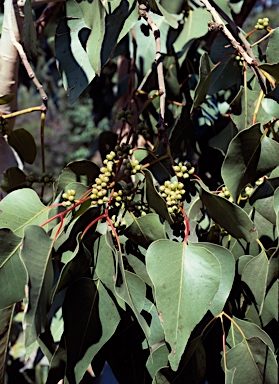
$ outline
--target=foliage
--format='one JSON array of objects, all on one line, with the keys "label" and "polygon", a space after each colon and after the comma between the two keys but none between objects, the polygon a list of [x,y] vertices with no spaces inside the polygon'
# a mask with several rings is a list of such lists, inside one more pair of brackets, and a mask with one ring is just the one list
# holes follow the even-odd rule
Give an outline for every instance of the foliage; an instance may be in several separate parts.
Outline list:
[{"label": "foliage", "polygon": [[[91,92],[96,120],[97,89],[111,90],[118,82],[118,90],[106,102],[108,120],[114,114],[113,132],[100,135],[101,165],[87,160],[70,162],[56,179],[45,169],[44,148],[42,144],[42,175],[26,174],[14,160],[12,146],[23,163],[32,164],[37,156],[36,143],[29,131],[23,128],[8,129],[7,122],[15,113],[1,115],[2,134],[0,168],[3,172],[2,189],[8,193],[0,202],[0,285],[2,293],[0,299],[0,382],[4,382],[5,365],[13,316],[21,314],[23,306],[24,352],[28,357],[35,349],[47,357],[49,365],[46,383],[80,383],[87,372],[93,371],[98,377],[107,361],[119,383],[266,383],[275,384],[277,375],[278,325],[279,148],[278,69],[278,29],[258,21],[267,51],[261,51],[262,40],[250,47],[249,40],[256,29],[245,35],[234,23],[230,6],[221,1],[225,12],[212,2],[202,1],[198,7],[192,2],[149,1],[150,9],[134,0],[92,1],[67,0],[56,29],[55,46],[59,70],[71,104],[85,91]],[[80,110],[80,120],[71,124],[87,140],[93,121],[84,122],[86,111]],[[41,115],[41,138],[44,133],[45,108],[34,107]],[[33,22],[29,20],[30,27],[25,30],[25,39],[32,42]],[[53,187],[50,201],[44,199],[45,186]],[[0,103],[7,104],[13,96],[4,94]],[[41,184],[40,197],[32,188]],[[229,26],[220,23],[216,10]]]}]

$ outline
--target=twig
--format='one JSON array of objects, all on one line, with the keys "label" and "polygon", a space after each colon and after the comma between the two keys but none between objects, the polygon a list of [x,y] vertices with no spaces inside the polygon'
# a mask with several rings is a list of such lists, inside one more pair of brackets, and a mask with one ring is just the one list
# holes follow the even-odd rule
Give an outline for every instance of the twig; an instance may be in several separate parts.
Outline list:
[{"label": "twig", "polygon": [[249,65],[253,66],[257,66],[258,62],[247,53],[241,45],[234,37],[232,34],[225,25],[222,20],[215,8],[212,6],[208,0],[201,0],[201,1],[205,6],[208,12],[210,12],[214,20],[215,24],[216,27],[223,32],[228,39],[231,43],[231,44],[239,53]]},{"label": "twig", "polygon": [[[165,136],[165,114],[166,92],[165,83],[164,79],[163,66],[161,50],[160,30],[150,16],[145,5],[140,4],[139,9],[139,15],[145,19],[153,33],[155,40],[156,49],[155,62],[157,69],[158,80],[160,100],[160,108],[158,124],[157,128],[160,136]],[[163,138],[167,139],[166,137]]]},{"label": "twig", "polygon": [[[8,17],[8,25],[10,33],[10,37],[13,44],[15,48],[16,48],[30,79],[32,79],[32,80],[40,94],[43,103],[40,110],[45,111],[47,110],[47,102],[48,98],[43,88],[43,87],[38,80],[29,62],[22,46],[17,40],[14,34],[11,17]],[[8,11],[9,14],[12,15],[12,3],[9,3],[10,7]]]}]

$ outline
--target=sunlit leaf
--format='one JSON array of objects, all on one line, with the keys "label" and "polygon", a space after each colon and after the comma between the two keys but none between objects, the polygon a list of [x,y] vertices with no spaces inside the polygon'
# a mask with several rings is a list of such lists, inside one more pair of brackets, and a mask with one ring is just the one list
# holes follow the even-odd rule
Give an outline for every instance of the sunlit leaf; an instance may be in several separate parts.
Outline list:
[{"label": "sunlit leaf", "polygon": [[177,370],[182,355],[191,333],[210,307],[211,302],[216,294],[221,280],[221,269],[219,261],[213,254],[204,248],[198,247],[194,243],[187,245],[167,240],[158,240],[149,246],[146,257],[147,269],[155,288],[155,294],[158,310],[161,316],[166,339],[171,348],[169,359],[172,369]]},{"label": "sunlit leaf", "polygon": [[5,197],[0,203],[0,228],[8,228],[12,230],[16,235],[22,237],[25,226],[32,224],[33,225],[40,225],[48,219],[48,211],[43,203],[42,204],[37,194],[34,190],[30,189],[22,189],[14,191]]}]

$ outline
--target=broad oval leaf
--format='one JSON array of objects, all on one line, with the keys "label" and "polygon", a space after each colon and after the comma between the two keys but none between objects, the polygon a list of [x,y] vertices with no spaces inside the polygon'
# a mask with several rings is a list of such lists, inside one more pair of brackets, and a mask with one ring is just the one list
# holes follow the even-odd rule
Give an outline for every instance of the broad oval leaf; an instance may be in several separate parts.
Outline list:
[{"label": "broad oval leaf", "polygon": [[191,333],[210,307],[212,301],[215,296],[221,281],[221,267],[219,261],[213,254],[204,248],[198,246],[194,243],[188,245],[168,240],[159,240],[152,243],[148,249],[146,257],[147,269],[155,288],[155,296],[158,310],[161,317],[166,339],[172,349],[169,358],[172,370],[177,370],[181,358]]},{"label": "broad oval leaf", "polygon": [[211,218],[228,232],[235,238],[242,238],[249,242],[258,237],[258,234],[254,224],[245,211],[235,204],[222,197],[219,196],[208,191],[200,184],[202,187],[201,194],[201,198],[203,202],[207,209],[208,213]]},{"label": "broad oval leaf", "polygon": [[262,176],[276,168],[279,162],[279,144],[262,133],[260,129],[260,124],[256,124],[242,131],[237,134],[230,144],[221,171],[223,179],[235,202],[243,189],[248,183],[252,183]]},{"label": "broad oval leaf", "polygon": [[0,228],[8,228],[12,230],[15,234],[21,237],[23,236],[23,231],[26,226],[31,224],[36,225],[40,225],[48,219],[48,215],[49,211],[47,207],[43,204],[41,202],[37,194],[34,190],[30,189],[21,189],[12,192],[5,197],[0,203]]},{"label": "broad oval leaf", "polygon": [[7,229],[0,229],[0,242],[1,246],[0,259],[0,308],[5,308],[21,300],[25,297],[25,284],[27,284],[28,277],[23,263],[19,256],[19,250],[22,240],[21,238],[17,236],[11,231]]},{"label": "broad oval leaf", "polygon": [[227,369],[232,370],[236,367],[234,374],[234,383],[241,384],[273,384],[277,382],[278,369],[275,356],[274,354],[259,337],[254,337],[244,340],[226,353]]},{"label": "broad oval leaf", "polygon": [[15,306],[13,305],[11,306],[0,310],[0,357],[1,355],[0,364],[0,382],[3,383],[5,382],[6,372],[6,360],[8,348],[10,341],[10,333],[11,329],[14,310]]},{"label": "broad oval leaf", "polygon": [[266,288],[268,273],[268,268],[269,264],[267,256],[264,250],[257,256],[252,258],[245,266],[242,272],[242,281],[246,283],[254,296],[252,300],[254,299],[257,305],[260,315],[262,310],[264,302],[264,298],[266,293]]},{"label": "broad oval leaf", "polygon": [[29,282],[28,303],[24,318],[25,332],[25,346],[27,347],[32,345],[36,340],[38,335],[44,332],[47,320],[46,316],[50,305],[50,301],[51,291],[53,284],[54,275],[51,256],[53,246],[53,242],[41,227],[33,225],[30,225],[25,228],[24,233],[23,246],[21,252],[21,257],[28,272]]},{"label": "broad oval leaf", "polygon": [[[83,19],[79,6],[74,0],[67,0],[66,7],[67,16],[61,19],[56,30],[55,47],[56,57],[58,61],[58,68],[61,74],[64,87],[70,93],[68,94],[70,103],[73,103],[85,89],[95,77],[95,73],[90,63],[85,47],[90,31],[90,30]],[[98,1],[100,0],[92,2],[95,3],[100,2]]]},{"label": "broad oval leaf", "polygon": [[221,266],[222,272],[222,276],[220,284],[217,292],[209,308],[212,314],[216,316],[223,310],[224,306],[232,288],[233,283],[235,275],[235,259],[232,253],[227,249],[221,246],[215,244],[209,243],[203,243],[202,242],[195,244],[196,247],[200,247],[205,249],[212,253],[218,260]]},{"label": "broad oval leaf", "polygon": [[146,248],[150,245],[153,241],[161,239],[165,239],[166,237],[163,224],[161,223],[157,214],[150,213],[144,216],[138,218],[134,217],[134,222],[126,229],[124,233],[132,240],[136,243]]},{"label": "broad oval leaf", "polygon": [[11,131],[8,136],[8,141],[11,147],[13,147],[23,161],[29,163],[27,164],[32,164],[34,161],[36,157],[37,150],[35,141],[33,137],[28,131],[23,128],[22,128]]},{"label": "broad oval leaf", "polygon": [[3,190],[9,193],[16,189],[27,187],[26,184],[26,176],[25,174],[22,170],[17,167],[12,167],[10,168],[9,168],[4,172],[1,186]]},{"label": "broad oval leaf", "polygon": [[68,289],[62,308],[64,321],[64,334],[66,346],[67,360],[67,364],[66,375],[69,382],[74,383],[79,383],[84,375],[87,369],[94,357],[101,348],[113,335],[120,320],[118,311],[113,301],[99,280],[95,282],[87,278],[81,278]]}]

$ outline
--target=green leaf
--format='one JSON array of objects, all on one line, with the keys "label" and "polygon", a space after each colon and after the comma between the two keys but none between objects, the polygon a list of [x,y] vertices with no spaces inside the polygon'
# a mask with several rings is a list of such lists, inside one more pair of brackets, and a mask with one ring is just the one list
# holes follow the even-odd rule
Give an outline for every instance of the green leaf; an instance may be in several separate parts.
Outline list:
[{"label": "green leaf", "polygon": [[155,0],[158,8],[161,13],[164,17],[166,21],[172,28],[177,29],[178,27],[178,23],[175,17],[168,12],[159,2],[158,0]]},{"label": "green leaf", "polygon": [[3,383],[5,382],[6,364],[7,353],[9,345],[10,339],[10,333],[11,329],[14,310],[14,305],[11,306],[0,310],[0,382]]},{"label": "green leaf", "polygon": [[94,244],[94,257],[95,273],[96,275],[106,287],[108,289],[113,293],[117,300],[119,305],[125,310],[125,303],[117,294],[115,288],[116,271],[115,264],[115,256],[112,249],[108,244],[106,239],[106,235],[102,235]]},{"label": "green leaf", "polygon": [[182,30],[175,41],[173,45],[174,49],[176,53],[183,52],[186,46],[191,40],[204,36],[208,31],[208,26],[207,24],[210,19],[210,15],[205,8],[200,7],[193,10],[188,10],[188,17],[185,19]]},{"label": "green leaf", "polygon": [[8,135],[8,141],[11,147],[13,147],[19,155],[23,161],[29,163],[27,164],[32,164],[34,161],[36,157],[37,150],[35,141],[33,137],[28,131],[23,128],[22,128],[11,131]]},{"label": "green leaf", "polygon": [[253,183],[262,176],[271,171],[279,164],[279,144],[262,133],[260,128],[260,124],[255,124],[255,125],[238,133],[231,142],[221,170],[222,177],[234,200],[237,201],[238,196],[246,185],[250,183]]},{"label": "green leaf", "polygon": [[173,221],[169,214],[167,205],[165,201],[160,195],[156,189],[154,185],[153,177],[150,171],[146,170],[143,172],[145,173],[146,193],[146,198],[149,205],[152,208],[165,220],[169,222],[169,224],[173,224]]},{"label": "green leaf", "polygon": [[275,64],[279,63],[279,57],[277,47],[278,49],[279,37],[279,29],[278,27],[273,30],[272,29],[272,33],[269,39],[266,51],[266,59],[268,64]]},{"label": "green leaf", "polygon": [[9,168],[4,172],[1,186],[3,190],[9,193],[16,189],[22,188],[26,187],[26,176],[24,172],[20,169],[17,167],[12,167],[10,168]]},{"label": "green leaf", "polygon": [[6,196],[0,203],[0,228],[8,228],[12,230],[16,235],[22,237],[25,226],[32,224],[35,225],[40,225],[48,219],[48,210],[45,205],[42,204],[37,194],[34,190],[30,189],[22,189],[14,191]]},{"label": "green leaf", "polygon": [[204,53],[202,57],[201,56],[199,71],[199,80],[196,88],[195,89],[194,96],[194,100],[193,107],[196,107],[201,105],[205,100],[207,95],[211,80],[212,72],[213,74],[212,69],[214,66],[210,59],[208,54]]},{"label": "green leaf", "polygon": [[273,319],[275,319],[278,323],[278,300],[279,284],[279,280],[275,281],[271,288],[269,290],[265,298],[261,317],[262,318],[263,326],[265,326]]},{"label": "green leaf", "polygon": [[234,383],[241,384],[272,384],[276,383],[277,379],[278,370],[274,354],[259,337],[253,337],[247,340],[244,340],[226,353],[227,365],[227,369],[232,370],[235,368]]},{"label": "green leaf", "polygon": [[78,242],[78,244],[75,250],[72,255],[71,259],[65,264],[60,274],[59,278],[52,296],[52,302],[54,299],[56,294],[60,292],[71,284],[77,280],[82,277],[89,268],[91,264],[91,255],[82,242]]},{"label": "green leaf", "polygon": [[19,250],[22,240],[20,237],[16,236],[13,232],[8,229],[0,229],[0,242],[1,246],[0,263],[0,290],[1,294],[0,299],[0,308],[6,308],[21,300],[25,297],[25,285],[28,279],[25,267],[19,256]]},{"label": "green leaf", "polygon": [[[124,2],[120,0],[107,1],[101,0],[106,10],[105,16],[104,33],[102,40],[100,35],[101,48],[100,46],[100,66],[103,67],[112,55],[117,44],[131,29],[138,20],[138,8],[136,0],[128,0]],[[96,19],[96,15],[92,11],[92,15],[90,21],[93,26],[91,34],[94,33],[94,27],[96,22],[99,23]],[[94,49],[99,48],[99,41],[94,43],[94,45],[92,40],[92,58]],[[87,9],[89,12],[89,7],[93,8],[91,3]],[[103,24],[101,24],[101,29],[103,28]],[[91,39],[90,35],[89,42]]]},{"label": "green leaf", "polygon": [[210,304],[215,296],[221,281],[221,268],[218,259],[210,252],[204,248],[198,247],[195,243],[187,245],[181,243],[173,242],[169,240],[159,240],[152,243],[148,249],[146,257],[147,270],[154,285],[157,307],[161,317],[166,339],[171,348],[169,359],[172,369],[177,370],[182,355],[190,335],[194,328],[200,321],[210,307]]},{"label": "green leaf", "polygon": [[93,1],[92,2],[83,1],[78,4],[82,11],[85,23],[91,30],[89,37],[87,41],[87,51],[89,60],[92,67],[97,75],[101,75],[100,74],[102,67],[105,63],[101,61],[101,54],[104,36],[105,36],[105,16],[106,12],[100,0]]},{"label": "green leaf", "polygon": [[146,366],[150,375],[153,379],[156,375],[156,374],[160,369],[168,366],[168,354],[169,352],[167,347],[165,343],[162,343],[164,344],[158,346],[157,348],[153,350],[149,357],[147,361]]},{"label": "green leaf", "polygon": [[249,242],[258,237],[258,234],[254,224],[245,211],[235,204],[226,199],[215,194],[209,192],[202,186],[201,194],[201,198],[205,206],[210,217],[234,237],[237,238],[242,238]]},{"label": "green leaf", "polygon": [[7,95],[0,96],[0,105],[4,105],[9,103],[14,99],[15,95],[16,94],[5,94]]},{"label": "green leaf", "polygon": [[259,314],[261,314],[264,302],[264,299],[266,291],[266,287],[268,272],[268,264],[269,266],[268,259],[266,254],[263,250],[259,255],[251,259],[245,266],[242,273],[242,281],[246,283],[251,291],[258,306]]},{"label": "green leaf", "polygon": [[262,64],[258,66],[258,68],[263,70],[268,73],[272,76],[273,76],[276,82],[278,83],[279,81],[279,63],[275,64]]},{"label": "green leaf", "polygon": [[235,275],[235,259],[231,252],[227,249],[221,246],[215,244],[207,243],[203,243],[201,242],[196,244],[196,247],[200,247],[205,249],[213,254],[218,260],[221,266],[222,276],[220,284],[216,294],[209,309],[214,316],[216,316],[222,311],[228,297],[232,288],[233,283]]},{"label": "green leaf", "polygon": [[71,183],[76,182],[82,183],[87,186],[89,186],[94,183],[95,179],[99,175],[100,169],[96,164],[90,161],[86,160],[82,160],[80,161],[76,161],[68,164],[62,171],[58,179],[57,192],[58,195],[62,190],[66,190],[67,186]]},{"label": "green leaf", "polygon": [[162,342],[164,339],[164,331],[161,323],[159,317],[157,309],[154,303],[153,303],[147,299],[145,299],[145,304],[143,309],[148,313],[151,315],[152,319],[151,318],[150,328],[150,332],[149,345],[152,346],[156,345],[158,343]]},{"label": "green leaf", "polygon": [[152,283],[146,270],[146,265],[134,255],[126,253],[125,256],[127,259],[129,264],[133,269],[136,274],[147,284],[152,287]]},{"label": "green leaf", "polygon": [[264,98],[261,104],[266,113],[270,116],[270,120],[272,120],[274,118],[278,119],[279,117],[279,103],[276,101],[272,99],[268,98]]},{"label": "green leaf", "polygon": [[235,367],[230,370],[229,371],[226,367],[225,370],[225,384],[234,384],[234,376],[236,368]]},{"label": "green leaf", "polygon": [[25,313],[24,322],[26,328],[25,331],[25,346],[27,347],[36,341],[38,335],[44,332],[47,319],[46,317],[50,304],[50,297],[53,284],[54,275],[51,256],[53,243],[44,230],[40,227],[34,225],[30,225],[25,228],[24,234],[23,245],[21,253],[21,257],[27,270],[29,278],[29,288],[27,310]]},{"label": "green leaf", "polygon": [[85,89],[95,77],[95,73],[90,63],[85,47],[90,31],[82,17],[83,16],[78,4],[73,0],[68,0],[66,4],[66,10],[67,16],[61,19],[56,30],[55,47],[55,51],[58,64],[58,68],[61,74],[64,86],[69,93],[69,99],[70,103],[73,103]]},{"label": "green leaf", "polygon": [[141,245],[141,246],[146,248],[154,241],[160,239],[165,239],[166,237],[163,224],[161,223],[157,214],[151,213],[144,216],[138,218],[134,217],[134,221],[124,232],[126,236],[137,244]]},{"label": "green leaf", "polygon": [[[243,333],[244,333],[245,339],[250,339],[253,337],[257,337],[261,339],[271,350],[272,351],[274,351],[274,346],[270,336],[257,325],[246,320],[247,321],[243,320],[237,318],[233,316],[233,319],[235,322],[240,328]],[[243,337],[242,335],[237,328],[232,322],[231,325],[230,330],[229,332],[226,341],[229,345],[232,348],[243,341]]]},{"label": "green leaf", "polygon": [[[249,127],[253,124],[253,118],[255,111],[255,107],[257,102],[259,98],[259,92],[250,90],[247,86],[245,89],[242,85],[238,94],[231,104],[233,113],[230,115],[233,121],[237,127],[239,131],[241,131]],[[259,123],[265,124],[271,120],[270,114],[266,113],[261,104],[260,105],[259,110],[256,117],[256,122]]]},{"label": "green leaf", "polygon": [[23,30],[24,42],[24,48],[28,58],[32,60],[32,59],[36,58],[37,54],[37,34],[33,17],[31,0],[27,0],[24,4],[24,26]]},{"label": "green leaf", "polygon": [[120,316],[113,301],[99,280],[95,282],[87,278],[82,278],[69,287],[62,307],[64,322],[64,334],[67,353],[67,363],[66,374],[67,378],[70,383],[79,383],[94,357],[101,348],[111,337],[114,333],[120,321]]}]

